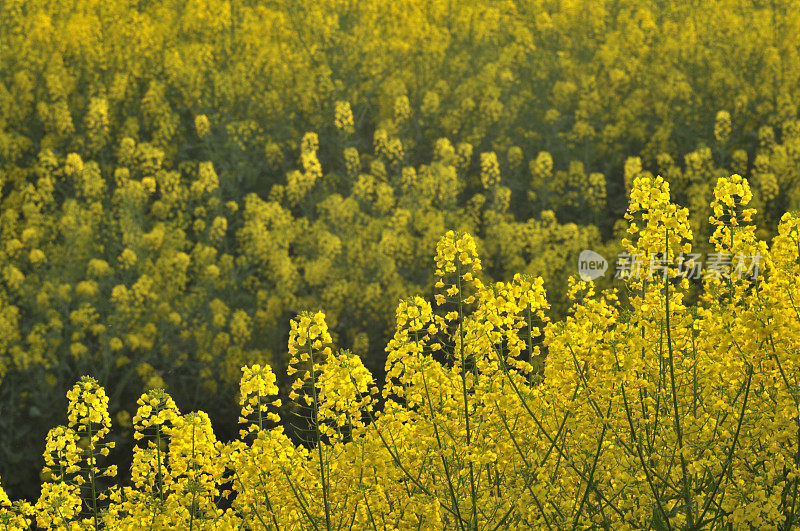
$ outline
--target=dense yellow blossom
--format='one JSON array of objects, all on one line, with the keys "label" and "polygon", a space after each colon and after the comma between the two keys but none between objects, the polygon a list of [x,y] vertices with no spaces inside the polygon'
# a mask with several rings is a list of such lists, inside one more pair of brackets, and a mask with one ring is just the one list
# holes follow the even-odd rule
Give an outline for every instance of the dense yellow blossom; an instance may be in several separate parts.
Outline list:
[{"label": "dense yellow blossom", "polygon": [[239,403],[242,408],[240,422],[254,422],[250,420],[255,415],[256,420],[254,425],[261,429],[265,420],[270,420],[274,422],[280,422],[280,417],[275,413],[269,411],[269,404],[278,408],[281,404],[280,399],[270,399],[278,394],[278,388],[276,384],[276,377],[270,367],[256,364],[249,367],[242,367],[242,376],[240,382],[240,394]]},{"label": "dense yellow blossom", "polygon": [[[136,440],[147,438],[147,445],[134,447],[131,485],[99,497],[86,481],[64,480],[85,461],[92,472],[94,439],[108,435],[107,396],[94,379],[84,378],[69,392],[69,426],[51,429],[45,455],[50,475],[35,506],[13,505],[0,490],[0,520],[26,528],[34,517],[41,528],[87,528],[102,522],[108,529],[133,529],[144,520],[160,527],[330,529],[346,525],[431,529],[606,527],[615,529],[706,528],[721,525],[773,528],[798,522],[789,492],[800,477],[796,439],[800,415],[791,379],[798,369],[796,309],[800,220],[786,213],[771,246],[757,240],[747,205],[752,193],[739,175],[716,182],[710,242],[719,250],[761,252],[764,260],[758,277],[727,277],[727,283],[705,282],[697,302],[688,303],[689,285],[677,273],[625,279],[609,290],[572,277],[567,294],[571,307],[566,318],[550,321],[543,279],[516,274],[509,282],[486,283],[475,240],[466,233],[446,232],[435,246],[436,306],[420,295],[402,300],[396,309],[395,335],[386,348],[386,381],[382,393],[356,354],[336,347],[324,312],[302,312],[291,321],[288,346],[293,421],[278,416],[280,390],[273,370],[258,364],[243,367],[240,382],[241,421],[254,425],[228,444],[218,441],[204,412],[181,415],[168,393],[155,389],[141,396],[134,422]],[[687,212],[674,204],[666,181],[645,176],[633,180],[625,248],[632,253],[653,253],[676,261],[691,250],[693,239]],[[307,443],[293,442],[284,429],[304,419]],[[227,313],[221,301],[213,304],[219,314]],[[85,444],[77,439],[94,425]]]},{"label": "dense yellow blossom", "polygon": [[[435,308],[422,296],[402,300],[397,307],[395,333],[387,348],[387,379],[382,394],[357,356],[335,347],[324,312],[302,312],[291,323],[288,346],[290,376],[299,375],[289,396],[297,405],[290,414],[307,422],[308,444],[292,442],[274,408],[281,408],[275,373],[258,364],[243,367],[240,388],[241,421],[256,423],[229,444],[218,441],[204,412],[181,415],[169,394],[159,389],[142,395],[134,421],[138,440],[147,432],[148,445],[134,448],[133,485],[97,498],[103,509],[80,513],[88,491],[53,475],[33,508],[0,497],[0,522],[13,521],[25,528],[33,517],[42,528],[92,527],[92,512],[110,529],[131,529],[144,520],[160,527],[330,529],[344,525],[432,529],[605,527],[614,529],[705,528],[721,525],[773,528],[798,522],[789,492],[800,477],[796,439],[800,415],[790,378],[797,372],[796,338],[800,336],[793,302],[798,293],[800,220],[785,214],[771,247],[756,240],[749,222],[753,212],[742,212],[751,195],[746,183],[736,175],[716,182],[712,243],[724,250],[755,249],[764,253],[763,268],[755,279],[730,276],[734,297],[718,297],[722,283],[707,282],[697,303],[687,303],[688,283],[673,282],[678,274],[624,279],[611,290],[571,278],[567,296],[572,304],[567,318],[550,321],[543,279],[516,274],[510,281],[484,284],[475,241],[467,234],[447,233],[438,241],[434,265],[444,301]],[[675,206],[663,178],[638,177],[633,181],[626,250],[661,252],[675,260],[693,241],[686,212]],[[70,392],[70,421],[75,427],[105,425],[105,390],[87,377]],[[51,474],[78,461],[77,433],[59,426],[48,437],[46,457]]]},{"label": "dense yellow blossom", "polygon": [[[525,359],[525,327],[513,334],[512,302],[523,284],[541,276],[548,293],[548,318],[565,315],[571,303],[567,292],[576,254],[590,247],[609,259],[617,253],[627,211],[643,234],[627,236],[637,252],[676,256],[690,247],[693,252],[762,252],[766,241],[782,229],[782,214],[800,207],[799,43],[800,13],[791,2],[577,0],[566,2],[367,0],[359,2],[170,2],[7,1],[0,8],[0,364],[0,380],[7,403],[0,418],[0,469],[8,491],[37,496],[36,473],[48,427],[64,422],[57,404],[80,374],[91,372],[113,390],[108,418],[136,411],[141,392],[165,387],[179,403],[205,408],[217,422],[235,399],[242,366],[269,366],[282,375],[290,319],[304,308],[324,308],[331,343],[353,351],[362,365],[331,347],[331,370],[361,374],[350,393],[370,391],[365,368],[379,379],[385,364],[383,347],[395,336],[396,304],[412,295],[446,297],[427,339],[402,339],[404,349],[426,352],[394,356],[391,371],[404,374],[394,359],[408,359],[408,379],[440,357],[453,357],[458,341],[446,337],[457,323],[465,336]],[[481,288],[460,289],[451,272],[441,289],[430,261],[440,235],[469,233],[481,258]],[[386,508],[387,526],[452,525],[453,502],[433,496]],[[496,304],[485,316],[498,322],[484,335],[455,309],[463,294],[469,311]],[[706,297],[738,301],[757,285],[728,283]],[[734,173],[750,191],[749,203],[716,185]],[[639,287],[643,304],[655,312],[660,283]],[[627,206],[631,190],[657,214]],[[354,508],[358,526],[368,526],[370,510]],[[291,404],[272,406],[268,414],[293,413]],[[384,499],[397,491],[370,484]],[[728,206],[737,211],[737,228],[728,223]],[[701,284],[693,284],[685,299],[693,301]],[[329,424],[347,410],[335,406]],[[368,418],[366,396],[358,408]],[[286,441],[261,442],[277,449]],[[746,221],[743,208],[758,210]]]}]

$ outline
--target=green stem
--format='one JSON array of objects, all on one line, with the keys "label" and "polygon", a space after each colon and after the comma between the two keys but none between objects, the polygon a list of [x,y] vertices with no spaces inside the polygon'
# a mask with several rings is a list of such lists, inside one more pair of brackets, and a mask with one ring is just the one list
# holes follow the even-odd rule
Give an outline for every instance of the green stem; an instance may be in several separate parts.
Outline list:
[{"label": "green stem", "polygon": [[[519,399],[521,404],[530,417],[532,418],[538,429],[551,445],[550,450],[555,449],[559,457],[564,459],[567,464],[582,480],[587,481],[585,475],[577,466],[573,460],[557,442],[562,430],[564,423],[559,429],[555,437],[551,436],[544,426],[542,422],[525,399],[519,388],[514,381],[504,361],[496,349],[492,347],[497,357],[502,370],[513,390],[515,394]],[[595,486],[594,490],[597,496],[621,517],[624,522],[625,514]],[[545,459],[540,466],[544,465]],[[564,422],[567,420],[565,414]]]},{"label": "green stem", "polygon": [[527,311],[527,325],[528,339],[527,343],[528,351],[528,364],[530,365],[531,371],[528,376],[528,384],[532,383],[533,378],[532,363],[533,351],[532,328],[532,319],[531,304],[532,303],[528,302]]},{"label": "green stem", "polygon": [[[587,485],[581,500],[580,505],[576,511],[573,523],[573,530],[578,529],[578,525],[583,509],[588,498],[589,493],[593,486],[594,476],[601,452],[608,426],[608,422],[603,422],[603,427],[600,435],[596,452],[587,481]],[[612,404],[609,401],[609,407],[606,415],[610,414]]]},{"label": "green stem", "polygon": [[157,483],[158,489],[159,499],[162,505],[164,501],[163,496],[163,481],[161,452],[160,448],[161,444],[160,425],[156,424],[156,439],[157,461],[158,468],[157,473]]},{"label": "green stem", "polygon": [[94,470],[95,466],[95,462],[92,435],[92,423],[88,421],[89,449],[90,456],[89,459],[89,467],[92,503],[92,508],[93,512],[95,529],[99,529],[98,515],[96,499],[96,491],[95,474]]},{"label": "green stem", "polygon": [[[467,451],[471,452],[470,448],[471,442],[471,431],[469,409],[469,404],[467,390],[466,362],[464,344],[464,327],[463,290],[461,274],[461,264],[460,260],[456,262],[456,269],[458,288],[459,320],[458,324],[459,330],[459,350],[461,365],[461,370],[462,388],[464,399],[464,405],[466,436]],[[470,490],[472,510],[471,525],[476,531],[478,527],[477,513],[476,487],[473,462],[470,456]]]},{"label": "green stem", "polygon": [[719,479],[715,484],[713,491],[704,505],[703,510],[698,519],[699,527],[703,524],[702,520],[712,503],[732,461],[734,449],[738,441],[743,420],[747,411],[747,406],[750,387],[752,379],[753,366],[749,364],[747,380],[741,413],[738,420],[734,438],[728,452],[724,466]]},{"label": "green stem", "polygon": [[196,509],[195,505],[198,485],[197,482],[197,471],[196,448],[195,442],[196,426],[194,417],[192,419],[192,474],[193,472],[192,481],[192,499],[190,509],[190,531],[193,530],[193,522]]},{"label": "green stem", "polygon": [[[449,467],[444,455],[444,447],[441,440],[435,418],[435,412],[434,412],[425,374],[424,367],[421,371],[426,397],[426,401],[428,404],[435,436],[439,450],[450,494],[457,519],[458,519],[459,527],[463,531],[463,521],[452,481]],[[418,334],[415,330],[415,336]]]},{"label": "green stem", "polygon": [[318,404],[318,398],[316,388],[316,378],[314,358],[314,350],[310,343],[310,338],[308,346],[311,366],[312,394],[313,399],[312,418],[316,439],[319,458],[319,467],[321,479],[326,522],[326,530],[331,531],[331,526],[330,509],[328,495],[328,486],[326,481],[324,457],[322,446],[322,439],[319,427]]},{"label": "green stem", "polygon": [[[268,527],[266,523],[256,508],[255,505],[251,504],[250,507],[251,510],[256,517],[262,524],[266,528]],[[245,486],[241,479],[241,478],[237,471],[234,470],[234,478],[239,481],[243,492],[245,492]],[[272,517],[276,530],[280,529],[279,528],[273,511]],[[269,496],[267,495],[267,500],[268,510],[272,511],[271,505],[269,501]]]},{"label": "green stem", "polygon": [[645,461],[640,442],[638,438],[634,427],[626,394],[624,382],[621,387],[623,401],[630,430],[631,436],[636,447],[638,457],[645,475],[647,481],[653,495],[658,508],[666,526],[668,531],[673,530],[666,512],[661,502],[660,496],[652,480],[649,469]]},{"label": "green stem", "polygon": [[[669,276],[668,271],[665,276],[666,322],[666,329],[670,377],[672,396],[674,419],[674,423],[680,455],[680,461],[682,473],[682,487],[688,528],[694,528],[694,523],[691,504],[691,498],[686,460],[684,454],[683,436],[677,397],[677,390],[674,367],[674,356],[671,338],[670,311]],[[668,260],[669,254],[669,229],[666,229],[665,252],[665,260]]]},{"label": "green stem", "polygon": [[261,397],[260,392],[257,396],[258,400],[258,423],[259,431],[263,429],[263,424],[261,406]]}]

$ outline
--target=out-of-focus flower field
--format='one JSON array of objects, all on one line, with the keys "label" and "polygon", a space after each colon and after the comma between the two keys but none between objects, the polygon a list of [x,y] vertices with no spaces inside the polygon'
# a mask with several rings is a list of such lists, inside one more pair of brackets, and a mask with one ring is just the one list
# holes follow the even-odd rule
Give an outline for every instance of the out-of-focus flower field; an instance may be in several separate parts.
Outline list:
[{"label": "out-of-focus flower field", "polygon": [[[687,528],[701,524],[795,525],[798,451],[796,351],[796,216],[788,213],[800,207],[800,40],[800,11],[795,1],[353,1],[85,1],[8,0],[0,5],[0,478],[11,499],[28,498],[37,508],[1,503],[4,518],[32,518],[40,525],[134,526],[147,516],[155,527],[378,528],[628,527]],[[590,286],[571,280],[581,250],[593,249],[611,260],[620,251],[662,252],[668,240],[673,257],[689,242],[695,252],[761,252],[764,277],[754,284],[612,282],[610,273]],[[441,285],[454,264],[482,264],[458,285]],[[305,349],[319,340],[321,358],[313,363]],[[238,417],[250,418],[251,432],[239,437]],[[297,500],[272,506],[275,496]]]}]

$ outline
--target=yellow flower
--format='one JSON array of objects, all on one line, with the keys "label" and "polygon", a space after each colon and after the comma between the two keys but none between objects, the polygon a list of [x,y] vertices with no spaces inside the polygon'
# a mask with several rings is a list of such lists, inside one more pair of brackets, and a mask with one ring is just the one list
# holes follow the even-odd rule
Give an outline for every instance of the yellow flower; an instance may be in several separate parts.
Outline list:
[{"label": "yellow flower", "polygon": [[210,122],[207,116],[202,114],[196,116],[194,121],[195,129],[198,138],[202,139],[206,137],[210,132]]},{"label": "yellow flower", "polygon": [[349,102],[343,101],[338,101],[335,105],[335,114],[334,123],[336,128],[342,131],[349,132],[353,132],[354,128],[354,124],[352,112]]},{"label": "yellow flower", "polygon": [[495,153],[493,152],[489,152],[487,153],[482,153],[480,157],[481,175],[481,182],[485,190],[492,190],[500,184],[500,173],[499,162]]}]

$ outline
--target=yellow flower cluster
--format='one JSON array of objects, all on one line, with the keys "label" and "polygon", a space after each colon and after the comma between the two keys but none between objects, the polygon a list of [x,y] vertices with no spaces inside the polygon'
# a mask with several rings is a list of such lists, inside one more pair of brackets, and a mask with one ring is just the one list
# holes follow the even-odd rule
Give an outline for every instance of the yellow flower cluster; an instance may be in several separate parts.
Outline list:
[{"label": "yellow flower cluster", "polygon": [[58,481],[66,479],[66,475],[71,475],[80,471],[79,460],[80,462],[80,452],[78,447],[79,437],[77,433],[71,429],[65,426],[58,426],[49,430],[46,439],[44,455],[45,465],[42,473],[49,474],[53,481]]},{"label": "yellow flower cluster", "polygon": [[366,369],[358,356],[346,351],[329,355],[316,380],[319,404],[317,414],[317,420],[321,434],[331,438],[343,436],[345,429],[363,429],[363,417],[371,413],[375,403],[373,397],[378,391],[371,373]]},{"label": "yellow flower cluster", "polygon": [[691,251],[692,234],[688,221],[688,210],[671,202],[669,183],[659,176],[654,178],[646,177],[636,177],[633,182],[629,206],[624,218],[629,222],[628,233],[636,236],[635,241],[625,238],[621,243],[631,255],[638,255],[644,259],[650,259],[651,255],[657,255],[667,261],[675,259],[680,253],[687,253]]},{"label": "yellow flower cluster", "polygon": [[751,253],[755,239],[753,221],[753,216],[757,211],[752,208],[743,208],[752,200],[752,194],[748,182],[739,175],[735,174],[728,178],[720,178],[714,189],[714,200],[711,204],[713,213],[709,220],[710,224],[714,226],[715,230],[711,237],[711,242],[715,245],[716,251],[726,251],[731,254],[738,253]]},{"label": "yellow flower cluster", "polygon": [[386,371],[386,384],[383,391],[383,397],[387,398],[390,394],[406,400],[412,407],[422,402],[422,395],[419,388],[424,352],[426,346],[432,351],[441,349],[441,345],[433,341],[439,329],[434,322],[435,318],[430,302],[418,296],[411,299],[403,300],[397,305],[395,335],[386,347],[387,357],[385,365]]},{"label": "yellow flower cluster", "polygon": [[108,397],[95,379],[87,376],[82,378],[67,394],[68,404],[68,414],[69,428],[74,430],[79,435],[86,434],[90,439],[90,447],[96,444],[109,433],[111,422],[108,413]]},{"label": "yellow flower cluster", "polygon": [[209,135],[211,129],[211,125],[208,117],[204,114],[200,114],[195,117],[195,128],[198,138],[202,139]]},{"label": "yellow flower cluster", "polygon": [[31,526],[34,509],[29,503],[16,501],[12,503],[8,496],[0,485],[0,524],[5,530],[27,529]]},{"label": "yellow flower cluster", "polygon": [[335,114],[334,123],[336,128],[344,132],[353,132],[354,126],[354,121],[351,107],[348,101],[337,101],[335,108]]},{"label": "yellow flower cluster", "polygon": [[141,395],[137,401],[138,408],[135,415],[132,419],[132,423],[135,430],[134,438],[138,440],[144,438],[146,430],[153,428],[161,429],[173,425],[179,415],[179,411],[172,397],[162,389],[156,388]]},{"label": "yellow flower cluster", "polygon": [[[34,506],[37,526],[42,529],[83,529],[81,525],[74,520],[80,513],[83,502],[79,494],[79,489],[77,485],[62,483],[48,483],[42,484],[42,491],[38,501]],[[28,528],[24,525],[23,529]]]},{"label": "yellow flower cluster", "polygon": [[[435,260],[436,266],[435,274],[438,279],[434,286],[441,291],[436,296],[437,305],[443,305],[449,300],[456,300],[465,304],[472,304],[475,299],[474,295],[463,295],[467,289],[478,290],[484,286],[477,276],[482,269],[481,262],[477,255],[477,247],[473,238],[468,233],[458,235],[452,231],[448,231],[441,240],[437,243]],[[445,318],[453,321],[452,311]]]},{"label": "yellow flower cluster", "polygon": [[264,419],[278,423],[281,418],[275,413],[269,411],[268,406],[281,407],[281,399],[270,399],[278,394],[279,389],[276,384],[276,376],[269,366],[262,366],[258,364],[253,365],[242,367],[242,375],[240,383],[239,403],[242,409],[239,423],[246,423],[253,414],[257,414],[257,423],[249,429],[262,428]]},{"label": "yellow flower cluster", "polygon": [[480,159],[481,171],[481,182],[485,190],[493,190],[500,184],[500,170],[497,155],[493,152],[489,152],[487,153],[481,153]]},{"label": "yellow flower cluster", "polygon": [[[37,405],[61,399],[79,373],[97,366],[101,382],[118,382],[119,411],[134,412],[140,392],[165,386],[180,403],[202,403],[214,419],[234,393],[242,365],[270,365],[281,372],[289,319],[299,308],[326,307],[332,340],[358,353],[370,371],[383,367],[382,348],[391,338],[395,302],[415,292],[432,297],[435,281],[428,263],[437,238],[448,229],[471,233],[481,253],[486,279],[509,281],[516,272],[545,278],[552,316],[566,312],[568,279],[575,254],[588,247],[613,257],[626,224],[620,217],[636,180],[662,176],[676,203],[688,207],[693,251],[713,251],[712,203],[718,177],[737,173],[750,185],[753,235],[764,242],[778,229],[783,213],[800,207],[799,47],[800,12],[784,0],[742,3],[734,0],[648,1],[493,2],[488,0],[320,2],[308,0],[245,3],[208,0],[187,4],[83,0],[69,2],[11,1],[0,6],[0,116],[0,379],[12,402],[0,421],[0,471],[10,488],[35,495],[40,438],[59,421],[54,411]],[[32,425],[30,432],[8,429],[22,422]],[[676,232],[674,254],[686,243]],[[47,382],[34,392],[29,382]]]},{"label": "yellow flower cluster", "polygon": [[[516,274],[509,282],[482,283],[476,242],[468,234],[447,233],[437,242],[436,269],[444,299],[437,310],[422,296],[403,299],[397,307],[394,338],[387,344],[386,381],[381,390],[355,354],[335,349],[324,312],[302,312],[290,323],[288,376],[300,375],[291,386],[289,416],[281,419],[267,408],[278,407],[276,375],[259,364],[243,366],[240,388],[241,421],[259,423],[228,444],[217,440],[205,412],[181,414],[165,390],[142,394],[134,421],[138,440],[148,433],[147,447],[135,447],[131,486],[101,491],[64,471],[85,460],[92,469],[92,444],[78,441],[86,428],[107,435],[107,398],[94,379],[84,378],[69,392],[69,426],[51,429],[45,456],[51,475],[35,505],[13,504],[0,490],[0,521],[25,529],[35,520],[39,527],[133,529],[145,522],[159,528],[331,529],[350,526],[429,529],[704,528],[719,526],[765,529],[800,525],[791,493],[800,478],[800,449],[796,443],[800,417],[793,379],[800,367],[796,354],[800,330],[794,301],[800,296],[800,218],[786,213],[771,246],[757,240],[749,229],[728,248],[727,233],[712,234],[710,243],[732,250],[745,243],[765,254],[758,278],[730,278],[735,296],[719,297],[720,283],[705,283],[700,297],[689,303],[689,286],[670,277],[620,281],[626,295],[572,278],[568,290],[571,308],[566,318],[550,321],[543,279]],[[693,240],[686,213],[674,204],[662,178],[638,177],[632,182],[629,251],[665,250],[672,259]],[[737,175],[718,179],[713,209],[716,227],[747,227],[752,213],[741,214],[751,195],[746,183]],[[309,434],[304,443],[293,441],[286,427]],[[263,413],[270,420],[284,425],[263,426]]]},{"label": "yellow flower cluster", "polygon": [[[313,314],[309,312],[304,312],[291,321],[291,328],[289,334],[288,352],[290,357],[288,365],[288,371],[289,377],[299,372],[301,375],[292,382],[292,392],[289,396],[291,400],[297,400],[301,389],[309,379],[313,379],[332,352],[330,345],[332,340],[327,327],[324,313],[320,312]],[[303,396],[307,405],[311,405],[317,400],[311,396]],[[316,398],[316,383],[312,383],[312,394]]]}]

